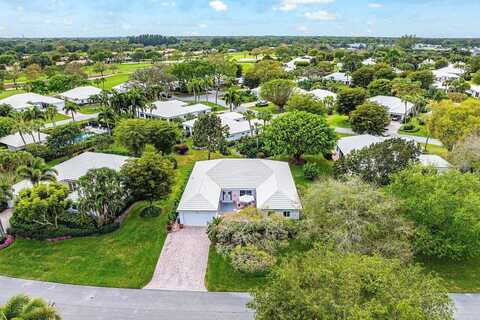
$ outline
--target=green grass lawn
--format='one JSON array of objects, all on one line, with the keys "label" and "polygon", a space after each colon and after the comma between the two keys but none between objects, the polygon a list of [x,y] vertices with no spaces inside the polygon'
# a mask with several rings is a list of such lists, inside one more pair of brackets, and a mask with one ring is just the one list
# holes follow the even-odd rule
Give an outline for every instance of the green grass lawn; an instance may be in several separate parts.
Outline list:
[{"label": "green grass lawn", "polygon": [[92,81],[91,80],[92,85],[97,87],[101,89],[110,90],[115,86],[116,86],[125,82],[129,80],[130,76],[130,74],[123,74],[119,73],[109,77],[105,78],[105,83],[101,82],[97,84],[96,82]]},{"label": "green grass lawn", "polygon": [[0,91],[0,99],[3,99],[12,96],[16,94],[25,93],[25,91],[21,89],[18,89],[14,90],[10,90]]},{"label": "green grass lawn", "polygon": [[211,107],[213,112],[224,111],[228,109],[226,107],[213,103],[215,102],[207,102],[203,101],[205,102],[200,102],[200,103],[205,105]]},{"label": "green grass lawn", "polygon": [[348,116],[336,114],[328,116],[327,117],[327,122],[330,126],[340,128],[351,128],[351,124],[350,124]]},{"label": "green grass lawn", "polygon": [[[132,64],[134,63],[130,64],[117,64],[118,68],[115,72],[116,74],[123,73],[133,73],[134,71],[152,66],[152,64],[148,63],[140,63]],[[93,66],[88,66],[84,68],[84,71],[90,76],[97,76],[101,75],[97,73],[94,70],[94,66],[92,65]],[[112,70],[108,68],[108,64],[107,66],[107,70],[103,73],[106,74],[111,74]]]},{"label": "green grass lawn", "polygon": [[[428,154],[432,154],[437,155],[445,159],[448,159],[449,153],[447,149],[445,148],[446,147],[429,144],[427,147],[426,152]],[[425,144],[420,144],[422,148],[422,152],[424,150],[425,146]]]},{"label": "green grass lawn", "polygon": [[114,287],[135,288],[140,288],[149,282],[151,278],[166,237],[166,225],[168,218],[168,214],[173,209],[175,197],[183,191],[184,183],[188,177],[195,161],[206,159],[206,153],[202,151],[191,151],[187,156],[177,156],[179,167],[171,195],[167,199],[157,202],[162,208],[162,215],[156,218],[144,219],[139,217],[139,212],[144,204],[137,204],[120,229],[112,233],[106,235],[72,239],[57,243],[49,243],[40,241],[18,240],[5,250],[0,251],[0,274],[15,277],[72,284]]},{"label": "green grass lawn", "polygon": [[81,107],[79,111],[80,113],[85,114],[95,114],[101,111],[99,105],[93,104],[90,105],[86,105]]},{"label": "green grass lawn", "polygon": [[56,113],[54,119],[56,121],[60,121],[70,119],[71,117],[64,114],[58,113]]},{"label": "green grass lawn", "polygon": [[274,104],[270,102],[268,106],[262,106],[264,107],[256,106],[249,109],[258,112],[262,112],[269,111],[273,114],[278,114],[280,113],[277,106]]},{"label": "green grass lawn", "polygon": [[417,118],[413,118],[407,123],[415,126],[415,130],[407,131],[403,130],[403,124],[402,127],[399,131],[400,134],[410,135],[414,136],[427,137],[429,134],[427,129],[425,125],[420,124],[419,119]]},{"label": "green grass lawn", "polygon": [[416,260],[422,264],[427,271],[434,272],[444,280],[444,284],[449,292],[456,293],[476,293],[480,292],[480,257],[464,261],[454,261],[426,258],[420,258]]}]

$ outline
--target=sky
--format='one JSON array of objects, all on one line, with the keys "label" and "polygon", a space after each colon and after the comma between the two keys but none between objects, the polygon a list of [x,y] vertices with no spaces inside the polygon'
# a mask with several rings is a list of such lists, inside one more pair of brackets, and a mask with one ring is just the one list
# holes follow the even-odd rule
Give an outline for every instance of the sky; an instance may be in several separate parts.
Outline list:
[{"label": "sky", "polygon": [[319,36],[400,36],[406,34],[414,34],[420,37],[480,37],[480,0],[0,0],[0,37],[91,37],[136,35],[145,33],[180,36],[296,35]]}]

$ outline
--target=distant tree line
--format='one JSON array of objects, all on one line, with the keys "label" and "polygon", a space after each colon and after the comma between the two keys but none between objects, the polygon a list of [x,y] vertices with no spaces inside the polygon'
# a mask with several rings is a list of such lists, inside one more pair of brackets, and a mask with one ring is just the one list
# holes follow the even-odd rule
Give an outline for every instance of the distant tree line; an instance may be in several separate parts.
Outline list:
[{"label": "distant tree line", "polygon": [[178,39],[175,37],[168,37],[160,35],[146,34],[142,35],[129,37],[129,40],[128,38],[130,44],[142,44],[145,46],[168,45],[170,45],[178,43]]}]

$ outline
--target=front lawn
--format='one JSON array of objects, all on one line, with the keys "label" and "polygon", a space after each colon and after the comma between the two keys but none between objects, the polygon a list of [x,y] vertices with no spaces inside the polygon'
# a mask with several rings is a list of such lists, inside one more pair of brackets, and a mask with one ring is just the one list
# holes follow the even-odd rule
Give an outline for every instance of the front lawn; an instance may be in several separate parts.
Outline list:
[{"label": "front lawn", "polygon": [[327,116],[327,122],[331,127],[338,128],[351,128],[351,125],[349,121],[349,117],[345,115],[333,114],[335,115],[331,115]]},{"label": "front lawn", "polygon": [[268,105],[269,106],[256,106],[249,109],[258,112],[263,112],[268,111],[272,113],[273,114],[278,114],[280,113],[277,106],[274,104],[270,102]]},{"label": "front lawn", "polygon": [[456,293],[476,293],[480,292],[480,256],[466,261],[456,261],[426,258],[419,258],[418,262],[422,264],[427,271],[434,272],[444,280],[444,284],[449,292]]},{"label": "front lawn", "polygon": [[428,137],[429,135],[428,131],[425,125],[417,118],[411,118],[407,124],[402,125],[401,129],[399,131],[400,134],[410,135],[413,136]]},{"label": "front lawn", "polygon": [[57,243],[49,243],[40,241],[18,240],[7,249],[0,251],[0,274],[14,277],[72,284],[113,287],[134,288],[141,288],[150,281],[166,237],[166,224],[168,220],[168,215],[173,209],[176,200],[183,191],[184,183],[188,178],[195,161],[206,159],[206,153],[202,151],[191,151],[188,155],[176,157],[179,165],[175,184],[173,185],[171,195],[158,203],[162,208],[162,215],[156,218],[144,219],[139,217],[140,210],[144,204],[140,203],[136,205],[120,229],[107,235],[78,238]]},{"label": "front lawn", "polygon": [[86,105],[81,107],[79,111],[79,113],[84,114],[95,114],[100,112],[100,110],[99,106],[95,104],[90,104],[92,105]]},{"label": "front lawn", "polygon": [[10,90],[0,91],[0,99],[3,99],[12,96],[16,94],[25,93],[25,91],[21,89],[13,89],[15,90]]},{"label": "front lawn", "polygon": [[126,73],[120,73],[104,78],[104,82],[101,82],[91,81],[93,86],[95,86],[101,89],[107,90],[111,90],[113,87],[121,84],[128,81],[130,78],[130,74]]},{"label": "front lawn", "polygon": [[54,119],[54,121],[58,121],[67,120],[71,118],[70,116],[64,114],[58,113],[56,113]]}]

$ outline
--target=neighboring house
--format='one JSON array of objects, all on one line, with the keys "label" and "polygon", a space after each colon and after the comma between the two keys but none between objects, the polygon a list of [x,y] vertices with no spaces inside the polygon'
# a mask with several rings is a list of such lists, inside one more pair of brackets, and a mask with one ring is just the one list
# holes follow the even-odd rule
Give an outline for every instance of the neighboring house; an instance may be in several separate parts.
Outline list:
[{"label": "neighboring house", "polygon": [[[250,136],[250,125],[248,121],[244,117],[241,113],[233,112],[224,112],[216,115],[221,119],[222,126],[228,126],[228,135],[226,139],[228,141],[236,141],[246,136]],[[183,127],[188,135],[192,135],[194,125],[197,119],[193,119],[182,123]],[[256,124],[261,124],[261,121],[255,119],[250,121],[252,126]]]},{"label": "neighboring house", "polygon": [[450,64],[446,67],[435,70],[432,71],[437,82],[444,82],[448,80],[454,80],[460,78],[465,72],[465,70],[456,66],[452,64]]},{"label": "neighboring house", "polygon": [[65,102],[63,100],[47,96],[43,96],[35,93],[24,93],[22,94],[18,94],[8,97],[4,99],[0,100],[0,105],[6,104],[10,106],[17,111],[21,111],[25,110],[34,106],[44,109],[49,105],[53,105],[57,110],[62,110],[64,106]]},{"label": "neighboring house", "polygon": [[284,67],[285,71],[292,71],[296,69],[297,65],[297,63],[303,63],[310,64],[313,58],[314,57],[308,56],[304,56],[302,57],[298,57],[284,64]]},{"label": "neighboring house", "polygon": [[301,204],[288,163],[284,162],[258,159],[221,159],[217,160],[203,161],[196,162],[177,209],[179,223],[189,226],[206,226],[212,219],[238,210],[245,207],[254,207],[266,213],[275,212],[292,219],[299,219]]},{"label": "neighboring house", "polygon": [[[76,200],[76,181],[87,173],[90,169],[109,168],[118,171],[129,158],[130,157],[109,154],[89,152],[85,152],[77,156],[59,164],[53,167],[57,172],[57,181],[68,184],[71,191],[70,199]],[[22,190],[33,187],[29,180],[24,180],[12,186],[14,197],[18,196]],[[10,202],[10,207],[13,205]]]},{"label": "neighboring house", "polygon": [[187,103],[177,100],[171,100],[167,101],[160,101],[154,102],[156,109],[141,111],[139,116],[146,118],[158,118],[170,121],[177,119],[181,120],[185,120],[190,117],[197,117],[198,115],[210,113],[212,108],[202,104],[198,104],[188,105]]},{"label": "neighboring house", "polygon": [[467,93],[476,98],[480,98],[480,85],[472,85],[470,89],[466,91],[468,92]]},{"label": "neighboring house", "polygon": [[372,58],[369,58],[362,61],[362,63],[363,65],[368,66],[374,65],[376,64],[376,60]]},{"label": "neighboring house", "polygon": [[438,171],[439,172],[444,172],[450,169],[451,167],[450,163],[441,157],[437,155],[433,155],[423,154],[419,156],[419,161],[422,165],[427,166],[431,166],[435,167]]},{"label": "neighboring house", "polygon": [[343,83],[347,85],[351,85],[352,81],[350,77],[345,73],[341,72],[336,72],[331,74],[330,74],[323,77],[323,79],[333,81],[339,82]]},{"label": "neighboring house", "polygon": [[428,66],[436,64],[434,63],[436,62],[432,59],[429,58],[423,61],[423,62],[418,65],[422,66]]},{"label": "neighboring house", "polygon": [[404,121],[405,115],[409,116],[412,112],[415,106],[412,103],[403,101],[403,100],[397,97],[389,96],[377,96],[367,99],[371,102],[373,102],[386,107],[393,121]]},{"label": "neighboring house", "polygon": [[81,87],[78,87],[65,92],[59,95],[61,97],[66,100],[70,101],[76,104],[81,105],[87,104],[91,102],[92,97],[101,93],[102,91],[101,89],[91,86],[85,86]]},{"label": "neighboring house", "polygon": [[337,96],[336,94],[330,91],[321,89],[314,89],[316,90],[312,90],[308,93],[312,94],[318,99],[322,101],[326,99],[324,98],[331,97],[335,100],[336,100]]},{"label": "neighboring house", "polygon": [[362,135],[352,136],[341,138],[337,141],[337,144],[335,149],[334,160],[338,160],[341,158],[346,156],[355,150],[359,150],[374,144],[383,142],[389,138],[379,136],[375,136],[367,134]]},{"label": "neighboring house", "polygon": [[26,145],[29,145],[39,143],[43,143],[47,141],[48,135],[43,133],[33,132],[33,138],[31,134],[23,133],[23,140],[21,135],[17,131],[17,133],[0,138],[0,144],[5,145],[9,150],[13,151],[17,151],[25,149]]},{"label": "neighboring house", "polygon": [[112,90],[116,91],[118,93],[126,93],[131,90],[137,87],[144,87],[141,83],[134,81],[128,81],[113,87]]}]

